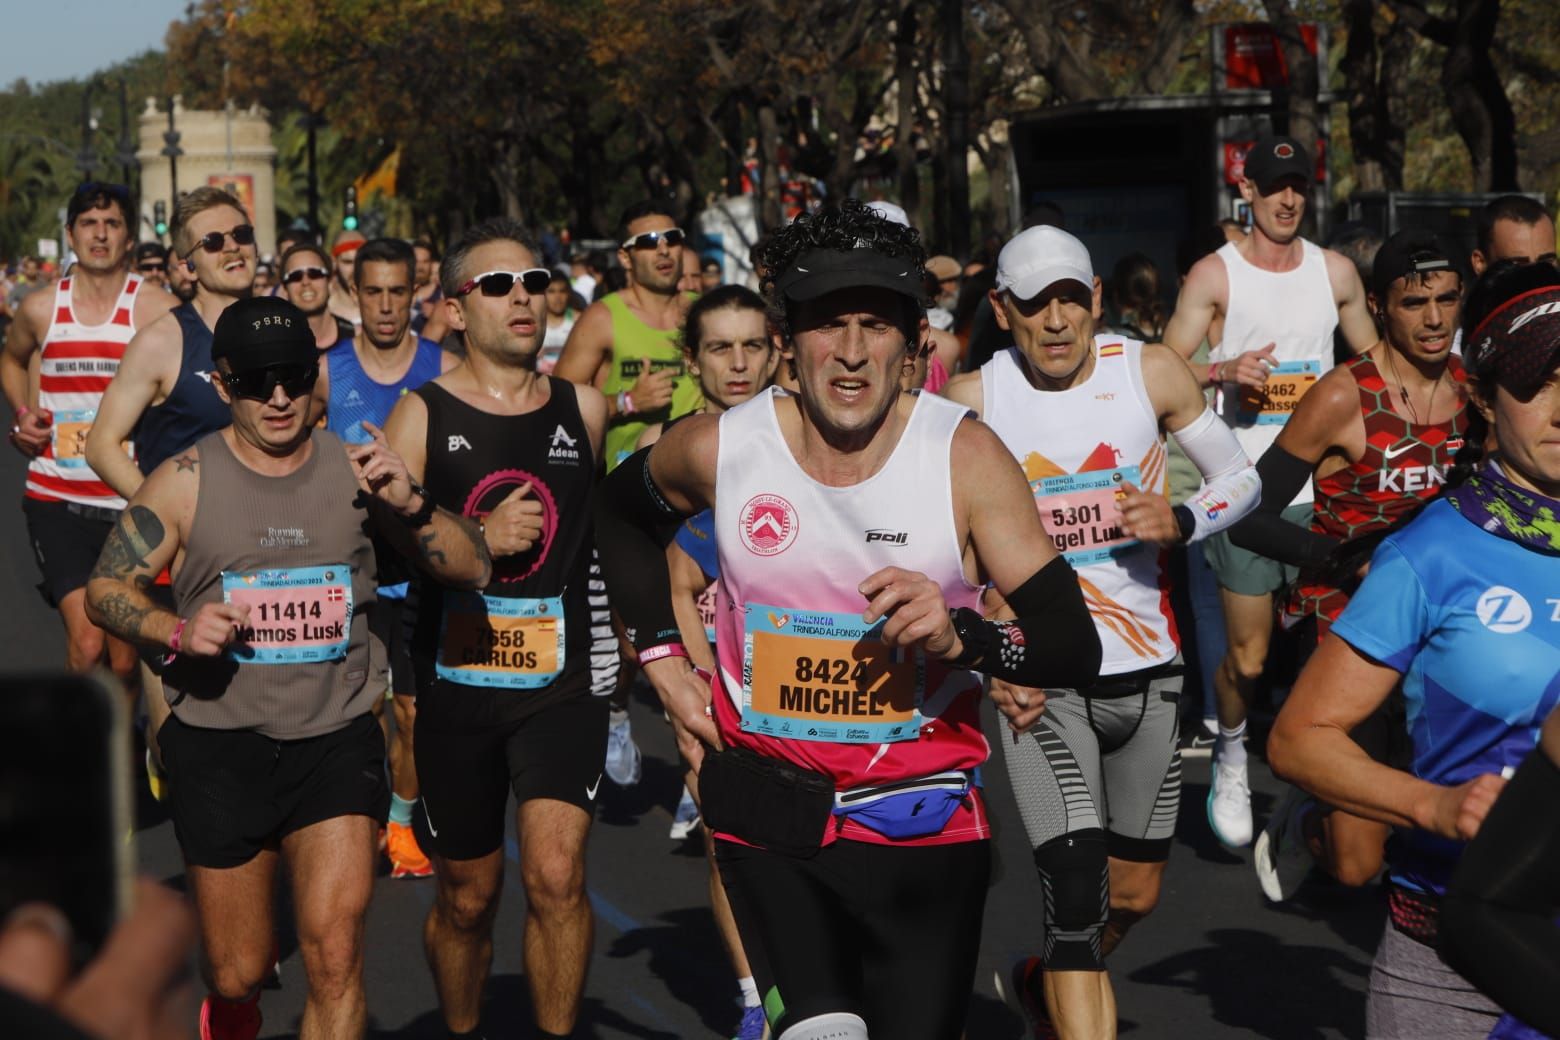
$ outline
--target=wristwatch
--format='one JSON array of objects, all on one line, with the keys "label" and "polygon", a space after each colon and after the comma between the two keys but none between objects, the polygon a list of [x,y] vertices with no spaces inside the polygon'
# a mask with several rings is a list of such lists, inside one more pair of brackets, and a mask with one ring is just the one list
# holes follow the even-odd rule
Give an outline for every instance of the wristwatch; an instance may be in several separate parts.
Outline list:
[{"label": "wristwatch", "polygon": [[410,514],[398,515],[402,522],[413,528],[421,528],[431,523],[437,507],[431,495],[422,485],[408,477],[409,484],[414,495],[422,497],[422,505],[414,512]]}]

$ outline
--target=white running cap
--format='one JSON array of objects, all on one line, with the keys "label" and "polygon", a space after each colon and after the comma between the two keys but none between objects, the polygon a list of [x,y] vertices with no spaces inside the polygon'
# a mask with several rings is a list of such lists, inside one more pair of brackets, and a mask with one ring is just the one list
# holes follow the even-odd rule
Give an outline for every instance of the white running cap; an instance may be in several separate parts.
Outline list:
[{"label": "white running cap", "polygon": [[1053,284],[1066,280],[1079,282],[1092,291],[1094,275],[1088,250],[1077,238],[1054,226],[1040,225],[1022,231],[1005,245],[999,254],[995,287],[1000,291],[1009,291],[1019,299],[1032,299]]},{"label": "white running cap", "polygon": [[881,200],[877,200],[867,203],[867,208],[875,212],[881,217],[891,222],[910,227],[911,223],[905,210],[897,204]]}]

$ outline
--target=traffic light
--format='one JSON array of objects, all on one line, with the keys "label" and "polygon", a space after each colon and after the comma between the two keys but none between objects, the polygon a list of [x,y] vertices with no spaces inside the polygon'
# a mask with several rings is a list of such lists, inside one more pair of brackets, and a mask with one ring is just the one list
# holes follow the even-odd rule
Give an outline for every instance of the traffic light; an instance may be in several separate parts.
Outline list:
[{"label": "traffic light", "polygon": [[344,214],[342,220],[342,229],[350,231],[357,230],[359,224],[357,208],[357,188],[350,185],[345,190]]},{"label": "traffic light", "polygon": [[153,221],[155,234],[159,237],[165,236],[168,232],[167,209],[166,202],[159,200],[154,203],[154,212]]}]

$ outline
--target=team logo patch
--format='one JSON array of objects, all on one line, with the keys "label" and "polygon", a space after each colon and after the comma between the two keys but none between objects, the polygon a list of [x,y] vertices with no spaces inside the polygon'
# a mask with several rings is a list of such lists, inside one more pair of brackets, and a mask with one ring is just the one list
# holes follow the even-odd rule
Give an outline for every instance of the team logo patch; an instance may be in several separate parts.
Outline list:
[{"label": "team logo patch", "polygon": [[785,498],[770,494],[760,494],[749,500],[743,508],[739,520],[739,533],[744,544],[750,552],[762,556],[773,556],[785,551],[795,540],[798,527],[798,517],[795,509]]},{"label": "team logo patch", "polygon": [[1503,634],[1521,632],[1529,626],[1533,617],[1531,606],[1519,592],[1508,587],[1495,586],[1487,589],[1480,596],[1476,604],[1476,612],[1481,623],[1494,632]]},{"label": "team logo patch", "polygon": [[1288,159],[1293,157],[1295,153],[1294,148],[1287,143],[1278,143],[1274,149],[1274,154],[1277,158],[1284,159]]}]

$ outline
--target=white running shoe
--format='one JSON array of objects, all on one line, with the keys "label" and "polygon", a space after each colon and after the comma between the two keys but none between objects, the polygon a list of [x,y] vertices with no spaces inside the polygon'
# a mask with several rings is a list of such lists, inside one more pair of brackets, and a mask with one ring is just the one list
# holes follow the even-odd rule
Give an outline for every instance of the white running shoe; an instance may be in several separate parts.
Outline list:
[{"label": "white running shoe", "polygon": [[1231,765],[1215,758],[1207,803],[1207,813],[1212,830],[1220,842],[1231,847],[1245,847],[1252,842],[1253,828],[1247,770],[1245,765]]},{"label": "white running shoe", "polygon": [[700,819],[700,811],[685,785],[674,814],[674,818],[669,833],[670,840],[680,842],[688,838],[697,829]]},{"label": "white running shoe", "polygon": [[1315,862],[1308,847],[1303,830],[1303,818],[1317,806],[1316,800],[1297,787],[1289,787],[1280,800],[1254,847],[1254,868],[1265,896],[1274,903],[1289,900],[1301,886]]},{"label": "white running shoe", "polygon": [[632,736],[628,712],[611,711],[610,718],[607,753],[604,768],[608,777],[617,785],[627,787],[637,784],[642,777],[642,755]]}]

